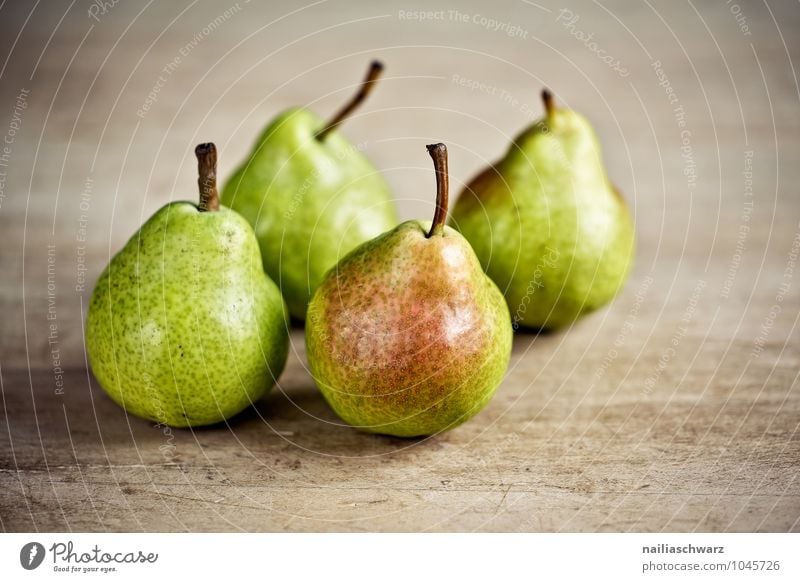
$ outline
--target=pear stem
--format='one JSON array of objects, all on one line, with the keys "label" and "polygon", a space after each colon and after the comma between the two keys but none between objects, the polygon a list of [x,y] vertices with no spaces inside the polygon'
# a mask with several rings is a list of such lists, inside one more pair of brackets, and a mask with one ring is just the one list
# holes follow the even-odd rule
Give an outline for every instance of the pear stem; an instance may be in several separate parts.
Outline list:
[{"label": "pear stem", "polygon": [[430,238],[434,235],[443,235],[448,209],[449,183],[448,170],[448,158],[446,146],[442,143],[438,143],[425,146],[433,160],[436,173],[437,194],[436,199],[436,210],[430,230],[426,236]]},{"label": "pear stem", "polygon": [[375,60],[371,62],[370,67],[358,91],[353,97],[316,135],[316,139],[323,141],[327,135],[342,123],[368,96],[371,92],[384,67],[380,61]]},{"label": "pear stem", "polygon": [[198,162],[198,183],[200,195],[200,201],[197,209],[201,212],[214,212],[219,210],[219,195],[216,182],[217,156],[217,152],[214,143],[201,143],[195,148],[195,152]]},{"label": "pear stem", "polygon": [[555,110],[555,102],[553,94],[546,88],[542,90],[541,96],[544,104],[546,113],[549,117]]}]

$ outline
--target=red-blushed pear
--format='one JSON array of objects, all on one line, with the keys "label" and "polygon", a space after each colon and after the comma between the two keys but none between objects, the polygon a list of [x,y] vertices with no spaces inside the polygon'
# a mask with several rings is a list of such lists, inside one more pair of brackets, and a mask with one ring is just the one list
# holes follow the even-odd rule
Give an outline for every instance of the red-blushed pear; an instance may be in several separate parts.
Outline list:
[{"label": "red-blushed pear", "polygon": [[476,414],[487,404],[502,381],[509,361],[513,334],[508,309],[500,291],[484,273],[469,243],[457,231],[445,226],[448,198],[447,150],[443,144],[427,146],[436,169],[437,199],[434,222],[409,221],[355,249],[326,275],[310,303],[306,325],[307,356],[314,379],[329,404],[344,421],[361,430],[404,437],[428,435],[453,428]]}]

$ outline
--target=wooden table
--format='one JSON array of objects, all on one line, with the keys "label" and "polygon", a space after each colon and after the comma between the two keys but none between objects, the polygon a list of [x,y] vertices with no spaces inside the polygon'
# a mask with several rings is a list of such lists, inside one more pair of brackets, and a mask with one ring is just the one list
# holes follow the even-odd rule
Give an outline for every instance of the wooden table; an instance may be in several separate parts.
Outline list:
[{"label": "wooden table", "polygon": [[[289,3],[239,3],[121,2],[106,10],[49,3],[5,3],[0,11],[0,132],[12,140],[0,158],[1,304],[0,526],[7,531],[218,531],[787,531],[800,529],[798,342],[800,129],[798,75],[800,12],[795,3],[569,3],[461,3],[418,20],[424,2],[397,9],[329,1],[300,9]],[[105,264],[146,217],[171,198],[195,198],[193,144],[211,139],[219,145],[223,176],[243,157],[265,120],[288,105],[306,104],[327,115],[343,101],[374,56],[387,63],[386,79],[344,133],[361,146],[392,183],[403,219],[432,216],[433,182],[424,143],[447,141],[454,189],[503,152],[512,136],[541,112],[537,94],[547,84],[560,101],[585,113],[598,128],[610,174],[635,209],[639,241],[637,265],[624,293],[610,306],[560,334],[517,336],[507,377],[494,400],[478,417],[454,431],[422,441],[364,435],[339,424],[306,373],[302,331],[293,332],[290,362],[277,390],[225,427],[168,431],[126,414],[106,397],[86,370],[82,323],[93,284]]]}]

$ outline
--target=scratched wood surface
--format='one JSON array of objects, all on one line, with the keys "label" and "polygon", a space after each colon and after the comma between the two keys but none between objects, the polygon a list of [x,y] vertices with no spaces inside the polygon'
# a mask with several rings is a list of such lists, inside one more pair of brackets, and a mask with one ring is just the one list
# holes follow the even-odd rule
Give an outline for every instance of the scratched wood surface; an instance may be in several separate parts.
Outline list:
[{"label": "scratched wood surface", "polygon": [[[428,2],[389,7],[330,1],[304,7],[283,3],[121,2],[103,12],[87,3],[59,4],[4,3],[0,9],[0,159],[0,304],[3,313],[0,335],[0,527],[6,531],[787,531],[800,529],[800,356],[798,352],[800,176],[800,94],[794,65],[800,58],[800,12],[796,3],[570,2],[457,3],[419,19]],[[516,336],[508,375],[493,402],[474,420],[448,433],[420,441],[364,435],[340,424],[319,395],[306,371],[302,331],[293,331],[291,357],[278,389],[225,426],[171,432],[127,415],[104,395],[86,370],[82,323],[91,287],[108,259],[147,217],[170,198],[194,198],[193,144],[213,139],[221,149],[220,170],[224,177],[243,156],[266,119],[288,105],[307,104],[326,115],[340,104],[374,56],[388,65],[383,85],[343,130],[386,173],[404,219],[432,215],[433,189],[425,142],[447,141],[454,189],[505,149],[508,139],[539,113],[538,90],[548,84],[561,100],[590,116],[600,135],[609,171],[635,211],[639,242],[637,266],[624,292],[612,305],[558,334]]]}]

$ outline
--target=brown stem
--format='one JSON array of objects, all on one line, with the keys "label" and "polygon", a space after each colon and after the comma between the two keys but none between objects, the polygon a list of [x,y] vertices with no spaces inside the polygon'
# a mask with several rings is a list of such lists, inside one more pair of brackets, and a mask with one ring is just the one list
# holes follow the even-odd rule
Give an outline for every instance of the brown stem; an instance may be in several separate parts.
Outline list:
[{"label": "brown stem", "polygon": [[541,94],[545,109],[548,116],[550,116],[554,112],[555,108],[555,101],[553,95],[547,88],[543,89]]},{"label": "brown stem", "polygon": [[216,183],[217,152],[214,143],[204,143],[199,145],[194,149],[198,160],[198,183],[200,195],[200,201],[198,207],[199,211],[204,212],[208,211],[214,212],[219,210],[219,196]]},{"label": "brown stem", "polygon": [[316,135],[317,140],[323,141],[329,133],[339,125],[368,97],[384,68],[381,62],[376,60],[371,62],[370,67],[357,93]]},{"label": "brown stem", "polygon": [[437,194],[436,199],[436,210],[430,230],[427,235],[427,239],[435,235],[443,234],[448,210],[449,183],[448,172],[448,159],[446,146],[441,143],[426,146],[430,155],[433,160],[436,173]]}]

